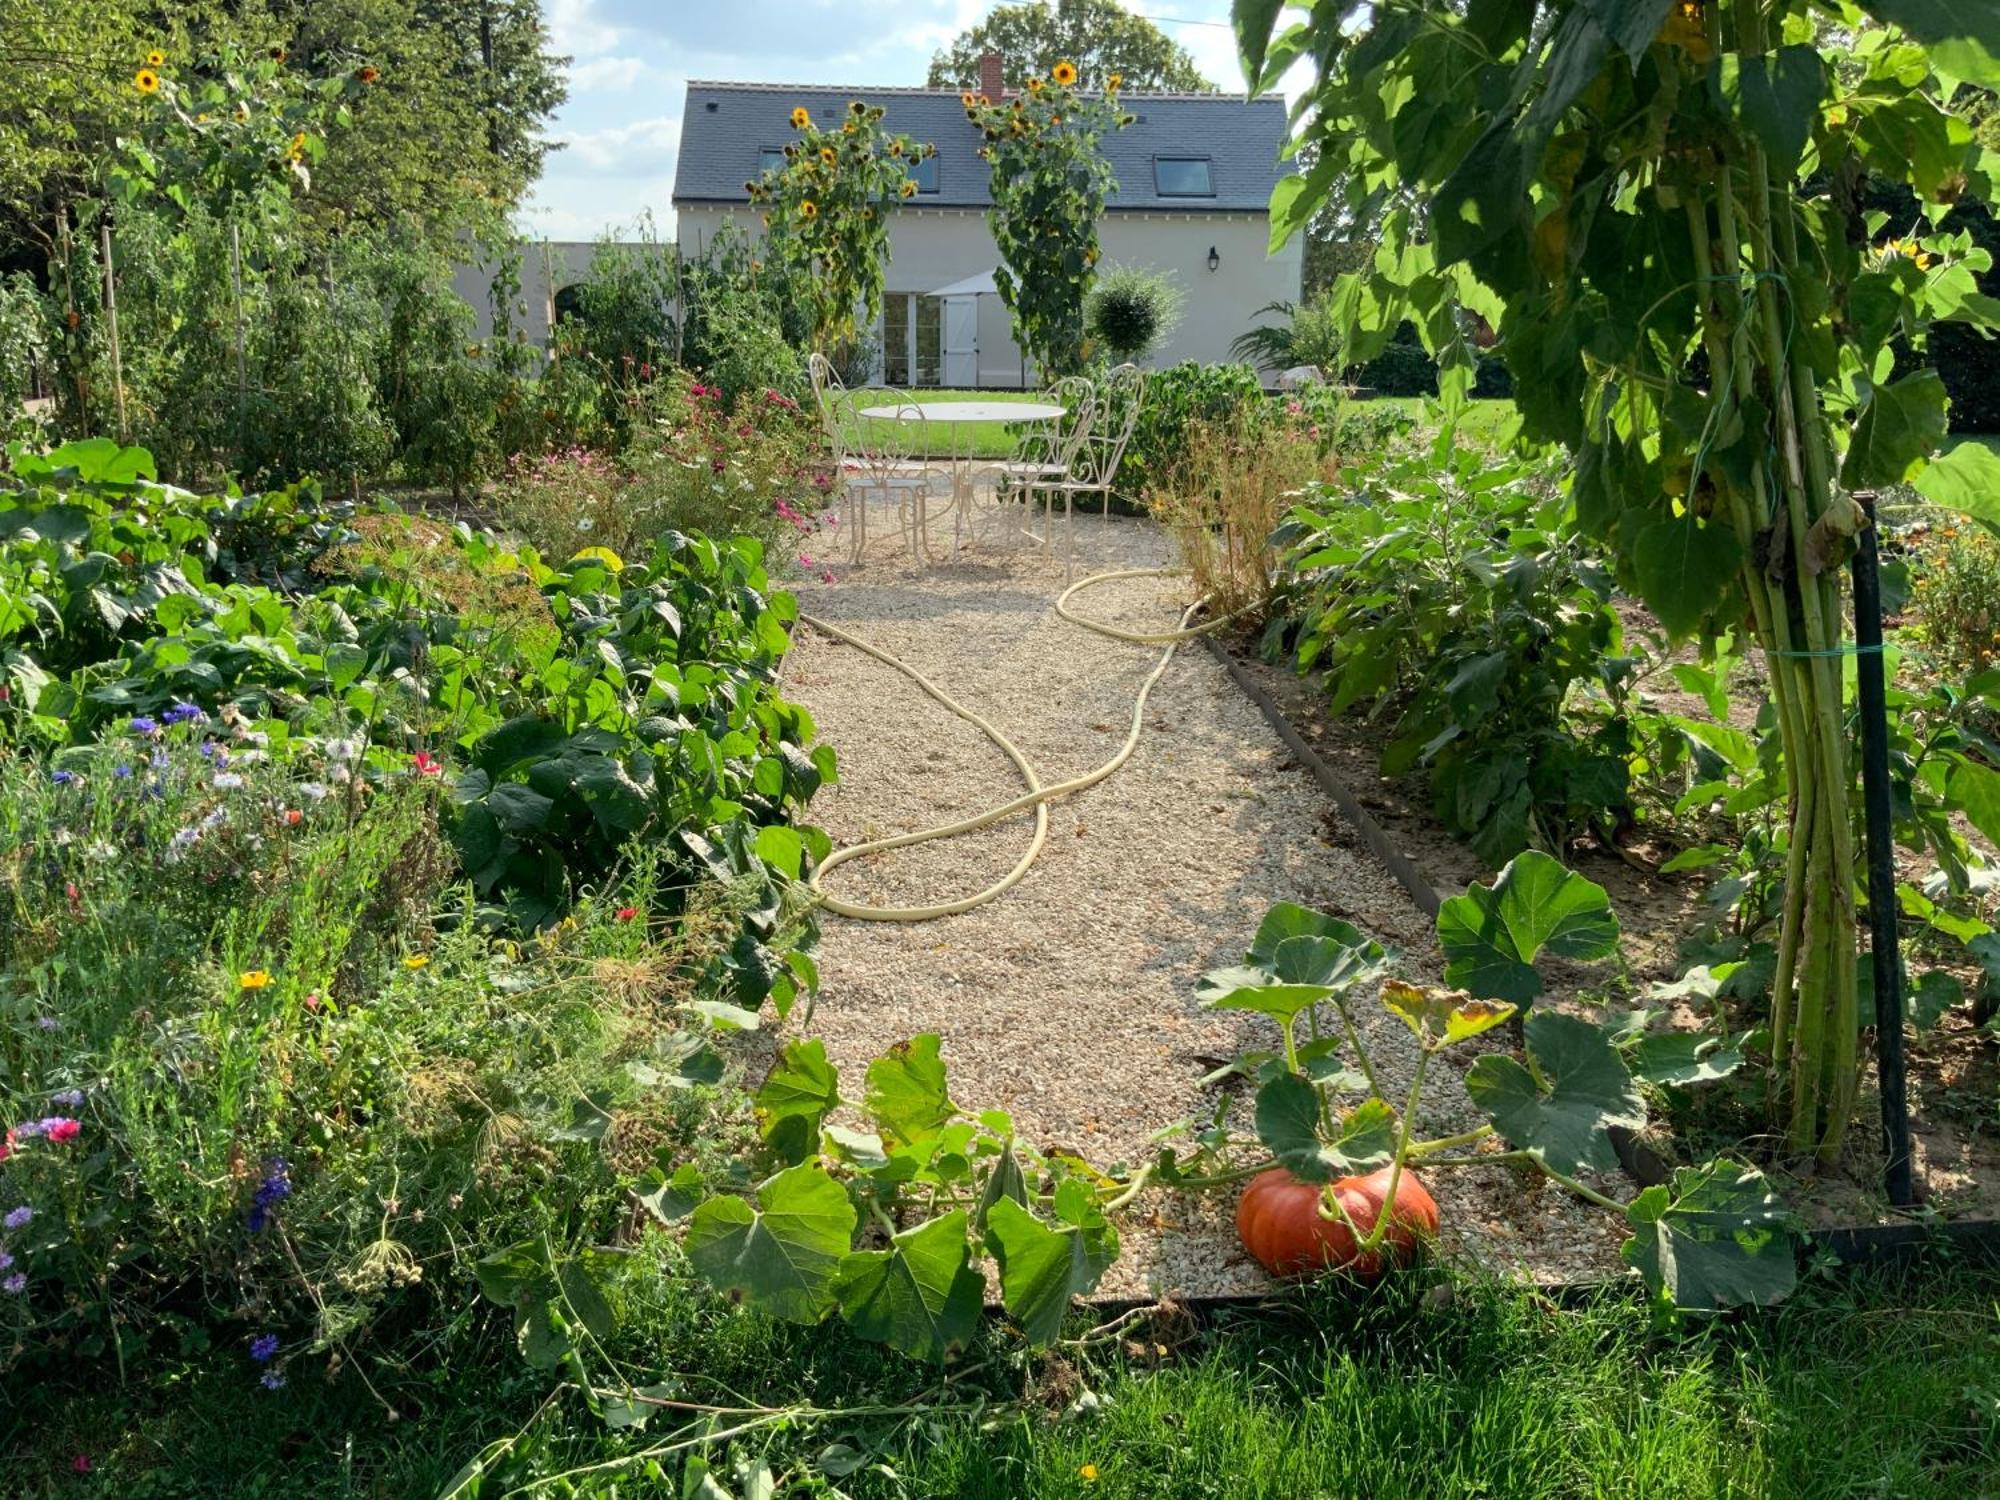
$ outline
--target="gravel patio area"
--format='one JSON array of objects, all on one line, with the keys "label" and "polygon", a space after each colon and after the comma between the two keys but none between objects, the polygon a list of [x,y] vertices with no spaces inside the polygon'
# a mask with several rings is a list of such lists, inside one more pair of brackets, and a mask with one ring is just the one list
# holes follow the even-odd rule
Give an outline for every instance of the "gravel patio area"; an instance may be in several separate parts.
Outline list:
[{"label": "gravel patio area", "polygon": [[[1107,782],[1050,806],[1050,843],[1023,884],[968,914],[908,925],[823,917],[822,989],[811,1025],[855,1092],[869,1058],[924,1030],[940,1033],[954,1098],[967,1109],[1006,1108],[1025,1139],[1109,1165],[1149,1160],[1160,1129],[1213,1114],[1219,1096],[1199,1080],[1241,1049],[1273,1041],[1267,1022],[1200,1009],[1193,988],[1204,970],[1238,961],[1265,909],[1286,898],[1341,916],[1408,953],[1412,976],[1436,977],[1432,929],[1200,642],[1186,644],[1153,694],[1137,754]],[[904,556],[872,557],[831,584],[798,584],[801,607],[898,655],[1008,732],[1047,784],[1101,765],[1122,743],[1137,686],[1158,659],[1158,648],[1121,643],[1063,622],[1051,607],[1064,582],[1060,560],[985,544],[921,572]],[[803,626],[785,673],[787,695],[807,706],[840,757],[841,780],[812,805],[837,846],[968,816],[1018,795],[1019,777],[995,746],[887,666]],[[1431,1174],[1447,1234],[1484,1262],[1553,1281],[1614,1274],[1620,1227],[1610,1216],[1503,1168]],[[1233,1234],[1234,1195],[1151,1192],[1120,1220],[1125,1247],[1100,1296],[1244,1294],[1270,1286]],[[831,874],[828,888],[851,900],[915,906],[969,894],[1000,878],[1024,849],[1034,822],[1027,812],[979,833],[860,860]],[[1078,575],[1171,562],[1171,544],[1150,521],[1078,519]],[[1171,630],[1184,602],[1178,579],[1134,579],[1092,589],[1076,601],[1091,616],[1134,629]],[[1357,1008],[1386,1089],[1406,1090],[1415,1047],[1401,1022],[1368,999]],[[1441,1135],[1479,1122],[1460,1082],[1469,1052],[1431,1070],[1419,1129]],[[1231,1090],[1246,1125],[1249,1094]]]}]

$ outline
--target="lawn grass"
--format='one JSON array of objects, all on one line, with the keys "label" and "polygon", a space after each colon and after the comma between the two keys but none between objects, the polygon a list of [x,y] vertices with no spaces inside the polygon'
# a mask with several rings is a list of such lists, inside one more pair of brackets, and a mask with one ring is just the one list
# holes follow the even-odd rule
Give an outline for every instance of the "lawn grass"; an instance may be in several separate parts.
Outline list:
[{"label": "lawn grass", "polygon": [[[954,427],[925,425],[924,456],[949,456],[954,452],[975,458],[994,459],[1013,457],[1019,436],[1009,424],[993,422]],[[864,388],[846,392],[847,409],[853,414],[866,407],[908,400],[921,405],[958,401],[1013,403],[1039,402],[1044,398],[1036,391],[926,389],[890,392],[882,389]],[[844,426],[850,446],[865,448],[892,442],[897,438],[893,421],[852,415]]]},{"label": "lawn grass", "polygon": [[[960,1411],[913,1426],[839,1419],[760,1438],[750,1448],[782,1476],[837,1440],[879,1462],[840,1481],[853,1500],[916,1496],[974,1500],[1099,1496],[1130,1500],[1449,1500],[1453,1497],[1975,1497],[2000,1495],[2000,1273],[1962,1267],[1807,1284],[1783,1309],[1674,1328],[1624,1290],[1562,1308],[1531,1292],[1485,1282],[1409,1279],[1366,1296],[1320,1290],[1268,1310],[1224,1312],[1205,1330],[1133,1327],[1134,1335],[1029,1364],[997,1335],[969,1353],[947,1399],[1032,1397],[1027,1416],[997,1426]],[[0,1463],[9,1496],[317,1496],[417,1500],[436,1495],[481,1444],[517,1431],[541,1406],[554,1378],[527,1369],[496,1325],[485,1362],[462,1347],[448,1369],[375,1373],[408,1417],[391,1425],[350,1377],[332,1386],[304,1373],[280,1399],[227,1363],[150,1399],[103,1381],[84,1391],[47,1381],[11,1399]],[[691,1399],[834,1405],[905,1401],[935,1378],[900,1358],[843,1336],[776,1325],[730,1310],[667,1274],[640,1291],[615,1353],[636,1378],[663,1379]],[[571,1487],[538,1483],[561,1471],[618,1459],[670,1433],[610,1433],[572,1397],[563,1397],[481,1495],[652,1495],[630,1467]],[[97,1455],[88,1479],[68,1471],[76,1452]]]}]

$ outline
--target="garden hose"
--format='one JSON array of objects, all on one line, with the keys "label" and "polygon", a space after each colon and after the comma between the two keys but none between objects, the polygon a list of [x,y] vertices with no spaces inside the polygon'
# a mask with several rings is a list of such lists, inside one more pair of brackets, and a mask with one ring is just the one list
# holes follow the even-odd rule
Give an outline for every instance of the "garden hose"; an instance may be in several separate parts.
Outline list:
[{"label": "garden hose", "polygon": [[[1198,600],[1184,610],[1178,629],[1155,633],[1126,631],[1072,612],[1068,602],[1085,588],[1120,579],[1178,576],[1178,570],[1148,568],[1111,571],[1084,578],[1065,589],[1054,605],[1059,617],[1111,639],[1166,648],[1135,696],[1129,732],[1119,750],[1102,765],[1080,776],[1045,787],[1019,747],[989,721],[949,696],[941,687],[897,656],[817,617],[800,615],[809,626],[899,671],[950,712],[974,725],[1006,755],[1022,776],[1029,790],[1010,802],[957,822],[846,846],[830,855],[815,871],[808,885],[822,906],[837,914],[861,920],[915,923],[968,912],[995,899],[1023,880],[1047,842],[1049,802],[1095,785],[1120,769],[1136,750],[1150,693],[1164,674],[1181,642],[1221,628],[1233,616],[1223,616],[1192,627],[1188,623],[1206,601]],[[1033,808],[1037,825],[1027,850],[1004,877],[975,894],[956,901],[913,907],[883,907],[845,901],[824,891],[823,879],[840,865],[860,857],[974,832]]]}]

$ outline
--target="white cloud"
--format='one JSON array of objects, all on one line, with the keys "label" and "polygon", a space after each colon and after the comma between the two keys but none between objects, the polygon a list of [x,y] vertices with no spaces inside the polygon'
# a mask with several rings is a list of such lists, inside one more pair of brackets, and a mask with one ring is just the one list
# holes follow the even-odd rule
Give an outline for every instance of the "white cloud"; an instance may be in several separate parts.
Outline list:
[{"label": "white cloud", "polygon": [[647,61],[637,56],[606,55],[573,64],[567,72],[573,94],[615,92],[631,88],[647,70]]},{"label": "white cloud", "polygon": [[585,59],[608,52],[618,45],[622,35],[621,30],[598,14],[597,0],[543,0],[543,13],[556,53]]},{"label": "white cloud", "polygon": [[617,177],[658,174],[677,154],[681,130],[680,115],[658,115],[599,130],[573,133],[558,137],[566,148],[558,159],[566,169],[564,176],[588,175]]}]

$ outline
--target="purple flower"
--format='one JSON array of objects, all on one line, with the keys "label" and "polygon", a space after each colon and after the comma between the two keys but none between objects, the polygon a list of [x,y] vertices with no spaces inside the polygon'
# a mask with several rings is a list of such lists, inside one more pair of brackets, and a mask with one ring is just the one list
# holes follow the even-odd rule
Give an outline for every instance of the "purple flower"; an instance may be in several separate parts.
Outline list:
[{"label": "purple flower", "polygon": [[149,736],[157,733],[161,727],[158,721],[148,716],[136,716],[130,720],[129,727],[131,733],[142,736]]},{"label": "purple flower", "polygon": [[43,1031],[52,1032],[59,1029],[60,1023],[54,1016],[43,1015],[37,1017],[36,1024]]},{"label": "purple flower", "polygon": [[117,779],[129,779],[133,774],[132,769],[129,765],[121,763],[115,766],[113,773]]},{"label": "purple flower", "polygon": [[260,1383],[266,1390],[277,1391],[283,1388],[286,1383],[286,1378],[282,1373],[276,1370],[268,1370],[261,1376]]},{"label": "purple flower", "polygon": [[73,784],[77,778],[73,772],[59,769],[52,773],[52,779],[55,785],[62,786]]},{"label": "purple flower", "polygon": [[7,1276],[4,1280],[0,1280],[0,1290],[9,1295],[18,1295],[25,1291],[27,1279],[23,1273],[16,1272]]},{"label": "purple flower", "polygon": [[207,716],[198,706],[183,702],[176,702],[169,707],[162,716],[163,722],[169,725],[204,720]]},{"label": "purple flower", "polygon": [[34,1217],[34,1210],[29,1205],[21,1205],[8,1212],[0,1222],[8,1230],[17,1230],[23,1228],[31,1222]]},{"label": "purple flower", "polygon": [[167,751],[163,748],[153,750],[149,758],[149,764],[153,769],[163,771],[169,768],[171,761]]},{"label": "purple flower", "polygon": [[217,741],[204,741],[199,752],[218,768],[226,767],[229,762],[229,753],[226,747]]},{"label": "purple flower", "polygon": [[6,1271],[12,1268],[14,1264],[14,1257],[10,1254],[4,1251],[0,1251],[0,1271]]},{"label": "purple flower", "polygon": [[85,1095],[81,1089],[70,1089],[57,1092],[51,1095],[51,1102],[67,1108],[74,1109],[82,1105]]},{"label": "purple flower", "polygon": [[273,1158],[266,1164],[266,1174],[253,1195],[253,1208],[249,1216],[248,1227],[252,1233],[260,1233],[268,1227],[273,1218],[276,1205],[289,1196],[292,1190],[288,1175],[288,1164],[281,1158]]},{"label": "purple flower", "polygon": [[276,1356],[280,1345],[279,1337],[271,1333],[265,1333],[252,1338],[249,1347],[249,1355],[252,1360],[259,1363],[267,1363]]}]

